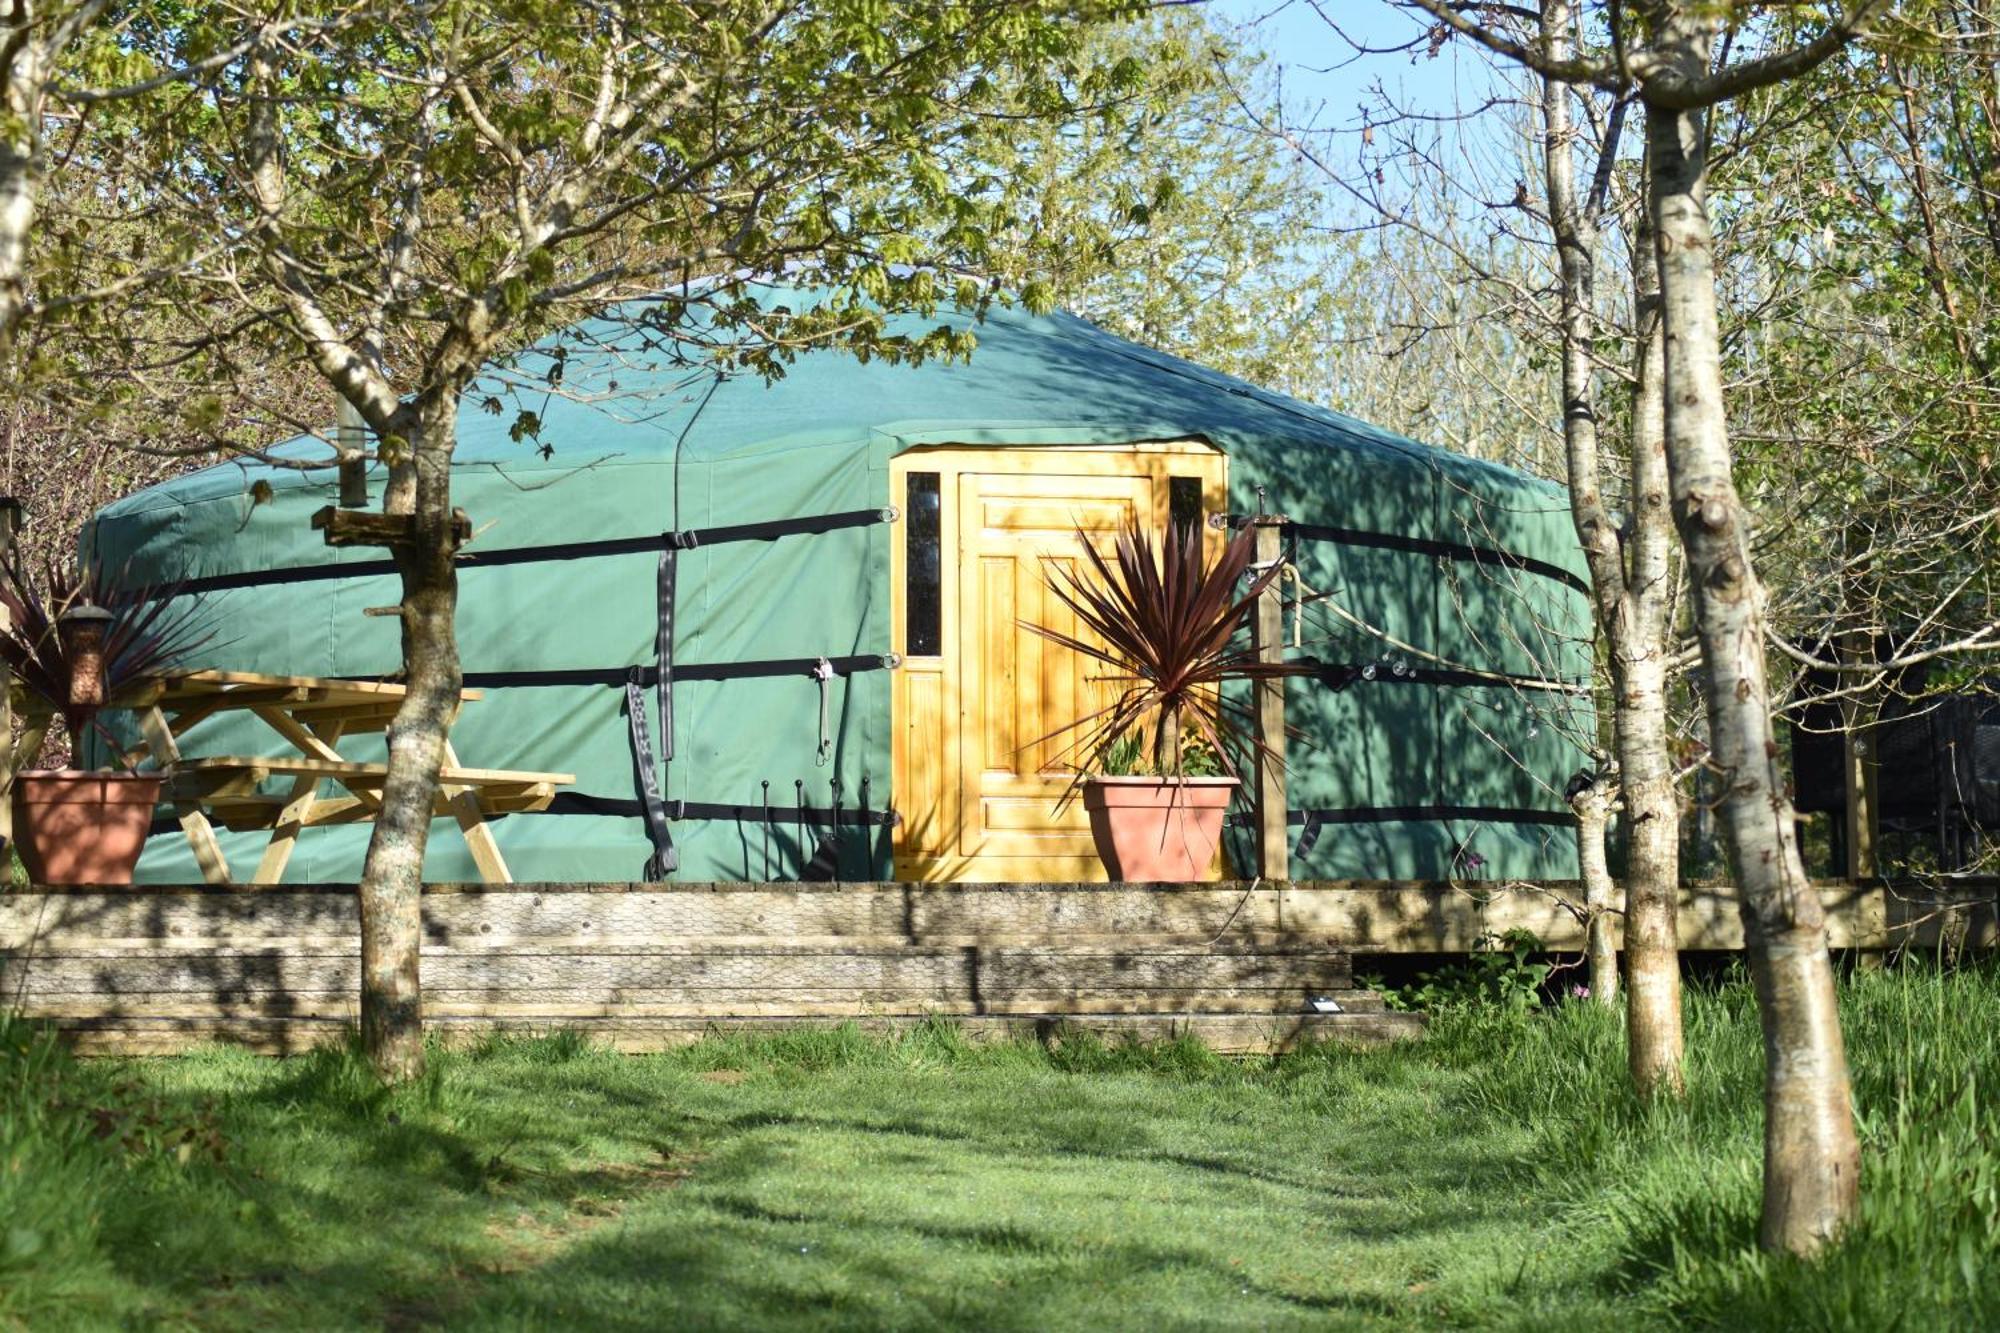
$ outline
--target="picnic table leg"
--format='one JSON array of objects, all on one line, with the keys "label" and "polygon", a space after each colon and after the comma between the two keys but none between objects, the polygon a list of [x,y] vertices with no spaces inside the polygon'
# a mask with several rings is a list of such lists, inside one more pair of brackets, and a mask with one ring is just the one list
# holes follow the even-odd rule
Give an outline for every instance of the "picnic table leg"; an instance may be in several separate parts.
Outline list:
[{"label": "picnic table leg", "polygon": [[[322,779],[314,775],[303,775],[295,779],[287,799],[274,824],[271,837],[252,880],[256,884],[274,884],[279,882],[294,850],[306,816],[314,805]],[[330,747],[337,745],[344,730],[344,723],[337,720],[311,727],[310,732]]]},{"label": "picnic table leg", "polygon": [[[473,788],[444,784],[442,791],[463,835],[484,883],[501,884],[512,883],[512,877],[479,804],[477,792]],[[461,767],[454,749],[447,740],[444,747],[444,761],[447,768]]]},{"label": "picnic table leg", "polygon": [[[211,826],[198,801],[189,799],[176,786],[173,796],[175,814],[190,844],[205,881],[212,884],[230,884],[229,867]],[[153,758],[170,773],[182,757],[165,716],[157,706],[138,709],[138,721]]]}]

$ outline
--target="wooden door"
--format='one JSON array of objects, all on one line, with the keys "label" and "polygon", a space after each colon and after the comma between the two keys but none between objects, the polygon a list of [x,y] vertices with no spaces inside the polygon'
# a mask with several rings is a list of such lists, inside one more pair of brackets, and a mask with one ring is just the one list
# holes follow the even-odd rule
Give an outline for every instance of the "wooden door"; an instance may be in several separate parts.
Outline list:
[{"label": "wooden door", "polygon": [[1102,544],[1134,513],[1157,532],[1177,516],[1219,512],[1224,506],[1224,458],[1203,444],[1149,444],[1124,449],[918,450],[898,456],[894,484],[906,521],[894,564],[897,650],[904,655],[894,694],[896,802],[904,817],[896,835],[898,878],[979,882],[1103,879],[1080,802],[1055,810],[1071,776],[1070,736],[1048,737],[1110,695],[1101,665],[1028,632],[1025,623],[1075,632],[1074,614],[1047,587],[1051,566],[1076,567],[1079,528]]}]

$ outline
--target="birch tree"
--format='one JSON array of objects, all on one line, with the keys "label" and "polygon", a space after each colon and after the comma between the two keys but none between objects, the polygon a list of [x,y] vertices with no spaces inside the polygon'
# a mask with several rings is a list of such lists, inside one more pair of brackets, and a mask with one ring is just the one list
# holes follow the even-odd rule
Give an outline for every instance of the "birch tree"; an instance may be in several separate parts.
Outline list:
[{"label": "birch tree", "polygon": [[[466,533],[452,506],[451,465],[460,395],[492,356],[627,297],[673,293],[646,317],[651,334],[671,340],[697,306],[709,328],[736,329],[736,363],[777,371],[792,348],[830,342],[893,358],[967,350],[963,333],[897,338],[884,333],[884,312],[986,297],[923,265],[931,255],[975,253],[996,214],[955,187],[932,162],[940,142],[965,130],[998,68],[1048,71],[1045,97],[1058,104],[1079,86],[1061,67],[1098,6],[1002,0],[881,7],[866,0],[734,0],[698,6],[663,0],[466,0],[357,10],[337,38],[256,28],[247,53],[207,85],[216,128],[178,162],[172,183],[186,216],[220,218],[242,242],[202,276],[207,299],[226,298],[213,339],[244,326],[289,343],[366,422],[390,550],[400,575],[404,700],[391,730],[386,780],[361,879],[363,1039],[386,1080],[413,1078],[423,1067],[419,962],[421,873],[448,725],[460,697],[454,556]],[[805,268],[827,292],[823,305],[787,314],[763,309],[745,293],[747,279]],[[228,41],[191,23],[166,33],[162,65],[185,59],[179,44]]]},{"label": "birch tree", "polygon": [[0,139],[0,348],[10,347],[26,304],[28,253],[46,161],[46,135],[51,87],[58,61],[103,8],[101,0],[70,4],[39,4],[32,0],[14,0],[0,16]]},{"label": "birch tree", "polygon": [[[1573,84],[1556,76],[1540,79],[1548,223],[1555,243],[1558,278],[1562,418],[1571,513],[1590,570],[1594,609],[1609,666],[1619,796],[1626,834],[1624,934],[1628,1065],[1640,1096],[1681,1092],[1683,1051],[1677,913],[1679,885],[1679,800],[1670,744],[1667,697],[1676,575],[1664,442],[1659,294],[1643,207],[1631,248],[1634,319],[1626,490],[1630,512],[1621,524],[1604,497],[1609,462],[1600,449],[1596,355],[1598,226],[1606,205],[1627,102],[1613,102],[1604,139],[1595,145],[1597,169],[1586,192],[1575,181],[1581,138],[1572,116]],[[1557,67],[1569,61],[1579,15],[1569,0],[1545,0],[1538,25],[1543,57]],[[1594,995],[1603,983],[1601,961],[1609,952],[1605,886],[1587,877]],[[1584,860],[1602,856],[1600,826]]]},{"label": "birch tree", "polygon": [[[1843,48],[1888,7],[1883,0],[1863,0],[1806,17],[1801,6],[1730,6],[1651,0],[1605,7],[1603,46],[1561,58],[1482,19],[1483,7],[1444,0],[1408,0],[1436,22],[1440,35],[1467,38],[1549,79],[1636,94],[1645,114],[1648,210],[1660,280],[1664,448],[1670,504],[1688,563],[1713,758],[1724,779],[1720,804],[1758,998],[1765,1053],[1764,1201],[1760,1237],[1765,1247],[1809,1254],[1851,1221],[1858,1202],[1859,1156],[1822,904],[1804,874],[1770,701],[1765,655],[1765,593],[1755,570],[1746,513],[1736,488],[1725,412],[1714,243],[1706,202],[1706,113],[1722,101],[1805,74]],[[1769,37],[1769,49],[1749,58],[1732,58],[1740,39]]]},{"label": "birch tree", "polygon": [[[1512,392],[1519,400],[1512,462],[1567,481],[1572,520],[1586,558],[1600,653],[1600,707],[1612,723],[1608,745],[1596,734],[1576,738],[1596,759],[1564,792],[1576,814],[1582,901],[1567,904],[1585,921],[1591,997],[1600,1004],[1616,1003],[1620,986],[1614,929],[1622,916],[1628,990],[1625,1001],[1630,1075],[1641,1096],[1679,1093],[1683,1052],[1678,944],[1679,780],[1669,708],[1669,685],[1681,660],[1673,623],[1679,585],[1663,453],[1658,295],[1652,263],[1636,265],[1627,297],[1598,289],[1599,252],[1645,255],[1650,246],[1641,191],[1629,170],[1619,170],[1632,98],[1555,78],[1529,78],[1519,105],[1496,98],[1476,115],[1509,123],[1480,153],[1442,143],[1435,121],[1378,96],[1362,108],[1358,172],[1326,174],[1404,244],[1387,266],[1428,249],[1442,257],[1446,272],[1423,284],[1503,339],[1498,350],[1460,355],[1461,373],[1483,366],[1492,388],[1465,383],[1456,392],[1485,406]],[[1583,13],[1571,0],[1552,0],[1538,13],[1517,9],[1484,15],[1510,35],[1567,60]],[[1558,365],[1558,448],[1543,451],[1532,442],[1547,431],[1547,378],[1533,369],[1544,358]],[[1626,879],[1623,905],[1607,857],[1606,836],[1614,809],[1624,816]],[[1394,307],[1426,340],[1451,326],[1440,312],[1408,300]],[[1444,36],[1419,30],[1402,49],[1418,57]],[[1329,16],[1329,32],[1362,55],[1365,49]],[[1609,371],[1622,346],[1627,363]],[[1607,378],[1625,391],[1606,393]]]}]

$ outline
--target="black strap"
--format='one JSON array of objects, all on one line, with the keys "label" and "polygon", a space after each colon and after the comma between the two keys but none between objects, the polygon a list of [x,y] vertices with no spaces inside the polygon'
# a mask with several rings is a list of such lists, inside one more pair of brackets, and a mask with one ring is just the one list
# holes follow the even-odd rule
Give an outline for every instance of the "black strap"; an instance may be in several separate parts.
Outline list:
[{"label": "black strap", "polygon": [[675,614],[678,548],[671,545],[662,549],[659,559],[656,582],[656,683],[661,729],[661,756],[663,764],[670,764],[675,754],[675,732],[672,705],[672,688],[674,673]]},{"label": "black strap", "polygon": [[[1493,548],[1402,535],[1322,525],[1286,523],[1282,530],[1286,538],[1331,542],[1337,544],[1436,556],[1515,568],[1560,582],[1584,594],[1591,592],[1587,581],[1572,572],[1545,561]],[[1228,522],[1239,528],[1251,520],[1247,515],[1229,515]]]},{"label": "black strap", "polygon": [[[668,821],[721,821],[774,825],[788,823],[827,827],[893,827],[902,820],[898,811],[790,805],[737,804],[663,799],[660,803],[661,816]],[[646,802],[636,798],[600,797],[578,792],[561,792],[541,811],[491,814],[488,821],[547,816],[647,817]],[[180,825],[171,813],[157,816],[149,826],[148,837],[181,833]]]},{"label": "black strap", "polygon": [[[496,550],[464,550],[454,558],[460,570],[698,547],[745,540],[773,540],[790,535],[815,535],[847,528],[895,521],[898,513],[893,507],[852,511],[587,542],[560,543]],[[380,559],[346,563],[248,571],[189,579],[162,590],[173,596],[258,586],[380,576],[397,572],[393,559]]]},{"label": "black strap", "polygon": [[[1466,820],[1485,823],[1560,826],[1574,826],[1576,819],[1572,812],[1540,811],[1505,807],[1441,805],[1409,805],[1360,807],[1295,809],[1288,811],[1287,825],[1305,825],[1316,837],[1318,825]],[[1232,813],[1228,820],[1233,827],[1250,828],[1257,825],[1257,814],[1245,811]]]},{"label": "black strap", "polygon": [[[494,688],[596,685],[621,687],[636,679],[641,686],[658,684],[658,667],[611,667],[595,668],[470,672],[463,674],[464,686]],[[671,671],[676,682],[786,676],[810,676],[821,658],[809,657],[718,663],[675,664]],[[902,661],[895,653],[828,657],[837,675],[899,667]]]},{"label": "black strap", "polygon": [[1406,665],[1400,675],[1387,662],[1326,662],[1309,655],[1291,660],[1310,671],[1309,678],[1337,692],[1364,680],[1372,684],[1419,684],[1448,687],[1503,687],[1522,686],[1558,694],[1580,694],[1589,692],[1591,685],[1586,681],[1560,681],[1534,675],[1500,672],[1484,672],[1432,666]]},{"label": "black strap", "polygon": [[[662,801],[663,816],[670,821],[705,820],[780,824],[785,822],[810,826],[836,826],[887,827],[901,822],[897,811],[790,805],[737,804],[683,800]],[[637,817],[645,813],[642,801],[626,798],[601,797],[577,792],[561,792],[537,815],[582,815],[612,817]],[[179,829],[170,817],[165,821],[168,828]]]},{"label": "black strap", "polygon": [[652,744],[646,719],[647,706],[642,686],[635,678],[626,685],[627,712],[641,806],[654,852],[644,867],[643,878],[649,881],[661,880],[678,867],[677,853],[674,847],[666,807],[658,781]]},{"label": "black strap", "polygon": [[1308,856],[1316,845],[1323,823],[1313,811],[1304,811],[1303,829],[1294,853],[1300,857]]}]

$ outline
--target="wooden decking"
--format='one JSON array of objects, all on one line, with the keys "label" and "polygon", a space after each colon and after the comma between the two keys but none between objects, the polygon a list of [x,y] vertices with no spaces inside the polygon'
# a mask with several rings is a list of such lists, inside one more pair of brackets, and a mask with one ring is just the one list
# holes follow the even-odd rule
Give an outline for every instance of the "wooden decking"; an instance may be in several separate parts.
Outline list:
[{"label": "wooden decking", "polygon": [[[1416,1023],[1353,985],[1355,954],[1461,952],[1513,927],[1531,929],[1555,950],[1581,947],[1571,885],[1462,886],[1407,883],[1307,883],[1288,885],[543,884],[434,886],[425,893],[423,970],[427,1019],[443,1035],[576,1028],[626,1049],[653,1049],[724,1031],[849,1021],[891,1028],[945,1015],[975,1034],[1035,1034],[1076,1027],[1146,1036],[1190,1033],[1226,1051],[1265,1051],[1324,1037],[1379,1041],[1412,1034]],[[86,1050],[156,1053],[219,1038],[273,1051],[301,1050],[335,1035],[356,1016],[357,914],[352,885],[38,889],[0,894],[0,992],[22,1012],[66,1027]],[[1998,882],[1987,880],[1898,887],[1824,884],[1831,944],[1846,949],[1994,947]],[[1703,951],[1742,947],[1728,891],[1695,888],[1684,898],[1682,946]]]}]

